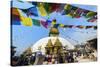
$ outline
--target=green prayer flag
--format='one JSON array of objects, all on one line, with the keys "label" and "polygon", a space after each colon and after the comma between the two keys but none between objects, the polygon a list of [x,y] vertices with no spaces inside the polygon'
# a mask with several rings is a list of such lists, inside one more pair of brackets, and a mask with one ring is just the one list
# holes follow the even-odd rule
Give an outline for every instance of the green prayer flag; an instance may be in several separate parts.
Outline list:
[{"label": "green prayer flag", "polygon": [[49,3],[45,3],[44,6],[44,7],[48,14],[52,13],[51,12],[51,7]]},{"label": "green prayer flag", "polygon": [[89,12],[88,12],[86,16],[88,18],[93,16],[96,15],[96,12],[91,12],[93,11]]},{"label": "green prayer flag", "polygon": [[40,26],[40,21],[35,19],[32,19],[33,25]]}]

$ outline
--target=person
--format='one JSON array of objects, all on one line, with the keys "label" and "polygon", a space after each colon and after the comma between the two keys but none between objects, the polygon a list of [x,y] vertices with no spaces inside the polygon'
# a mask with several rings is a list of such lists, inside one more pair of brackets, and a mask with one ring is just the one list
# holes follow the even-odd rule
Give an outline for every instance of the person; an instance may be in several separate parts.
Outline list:
[{"label": "person", "polygon": [[55,64],[55,57],[56,56],[52,55],[52,64]]},{"label": "person", "polygon": [[68,63],[70,63],[74,62],[74,59],[72,54],[70,52],[67,56],[67,58],[66,58]]},{"label": "person", "polygon": [[50,55],[48,55],[48,62],[51,62],[52,56]]},{"label": "person", "polygon": [[44,60],[43,64],[48,64],[48,56],[47,54],[44,58]]},{"label": "person", "polygon": [[63,56],[62,57],[60,53],[59,58],[59,63],[64,63]]},{"label": "person", "polygon": [[13,58],[12,56],[11,65],[13,66],[17,66],[19,61],[18,62],[19,58],[20,57],[15,56]]},{"label": "person", "polygon": [[30,64],[34,64],[36,58],[34,57],[36,56],[31,56],[30,59]]}]

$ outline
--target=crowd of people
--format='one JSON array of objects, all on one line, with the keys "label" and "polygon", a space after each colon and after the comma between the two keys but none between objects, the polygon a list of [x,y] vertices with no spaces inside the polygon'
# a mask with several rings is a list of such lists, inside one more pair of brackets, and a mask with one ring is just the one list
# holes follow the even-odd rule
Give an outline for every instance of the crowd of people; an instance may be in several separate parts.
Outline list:
[{"label": "crowd of people", "polygon": [[[57,64],[66,63],[70,63],[81,62],[82,60],[87,61],[96,61],[97,57],[96,59],[95,52],[85,53],[85,54],[78,52],[70,52],[68,53],[64,56],[60,55],[59,56],[49,55],[44,55],[40,54],[36,55],[36,54],[29,56],[22,56],[24,55],[18,56],[13,56],[12,59],[12,65],[15,66],[21,66],[28,65],[32,65],[37,64],[35,65],[40,65],[45,64],[43,65],[48,64]],[[35,62],[36,60],[36,58],[40,58],[41,59],[37,60],[39,62]]]},{"label": "crowd of people", "polygon": [[86,54],[76,52],[72,52],[72,53],[65,54],[67,55],[64,57],[63,56],[55,57],[52,55],[48,55],[46,56],[44,61],[43,64],[56,64],[65,63],[69,63],[82,62],[84,59],[85,62],[90,61],[96,61],[97,60],[97,56],[96,58],[94,51],[93,53],[84,53]]}]

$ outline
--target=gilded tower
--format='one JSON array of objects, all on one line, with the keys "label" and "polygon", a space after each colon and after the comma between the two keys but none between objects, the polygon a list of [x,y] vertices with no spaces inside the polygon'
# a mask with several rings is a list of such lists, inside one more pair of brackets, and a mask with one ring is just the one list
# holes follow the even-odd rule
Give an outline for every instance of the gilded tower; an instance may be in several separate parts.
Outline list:
[{"label": "gilded tower", "polygon": [[[59,39],[59,32],[58,28],[52,27],[51,28],[49,33],[49,37],[54,37],[54,39],[57,39],[52,41],[52,38],[48,40],[48,42],[45,48],[45,52],[46,50],[45,54],[47,55],[51,55],[55,56],[57,60],[59,61],[60,58],[62,58],[62,62],[64,60],[63,55],[63,46]],[[53,42],[55,43],[52,43]],[[60,62],[58,62],[58,63],[59,63]]]},{"label": "gilded tower", "polygon": [[[47,44],[45,48],[46,50],[46,54],[55,54],[53,55],[60,53],[62,52],[60,51],[64,48],[62,48],[62,44],[58,38],[59,36],[59,32],[58,28],[52,27],[51,28],[49,33],[49,37],[55,37],[56,39],[56,40],[54,44],[52,43],[51,39],[49,39]],[[55,21],[55,20],[54,19],[54,21]]]},{"label": "gilded tower", "polygon": [[51,40],[52,39],[48,40],[48,42],[45,48],[46,50],[46,54],[52,54],[53,52],[53,45],[51,41]]}]

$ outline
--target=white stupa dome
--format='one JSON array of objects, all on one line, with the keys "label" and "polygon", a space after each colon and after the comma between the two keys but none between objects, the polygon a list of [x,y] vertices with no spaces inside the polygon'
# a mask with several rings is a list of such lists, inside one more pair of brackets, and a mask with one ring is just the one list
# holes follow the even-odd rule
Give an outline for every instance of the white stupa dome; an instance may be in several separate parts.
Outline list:
[{"label": "white stupa dome", "polygon": [[[52,43],[53,44],[54,44],[57,38],[59,39],[62,44],[62,46],[67,46],[67,49],[74,49],[74,45],[73,45],[68,41],[65,39],[61,37],[60,37],[47,37],[43,38],[38,41],[34,44],[33,43],[32,50],[34,52],[41,51],[43,55],[44,53],[45,55],[45,48],[47,44],[49,39],[51,39]],[[39,46],[41,49],[39,51]]]}]

